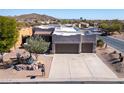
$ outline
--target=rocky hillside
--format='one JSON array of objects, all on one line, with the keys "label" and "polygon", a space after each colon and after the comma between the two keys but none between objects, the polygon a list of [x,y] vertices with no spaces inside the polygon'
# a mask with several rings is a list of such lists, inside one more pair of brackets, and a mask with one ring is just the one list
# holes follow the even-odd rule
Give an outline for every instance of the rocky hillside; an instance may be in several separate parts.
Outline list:
[{"label": "rocky hillside", "polygon": [[16,19],[20,20],[24,19],[23,20],[29,19],[32,20],[32,19],[44,21],[51,20],[56,20],[56,18],[50,16],[37,14],[35,13],[31,13],[33,14],[26,14],[18,16],[15,16]]}]

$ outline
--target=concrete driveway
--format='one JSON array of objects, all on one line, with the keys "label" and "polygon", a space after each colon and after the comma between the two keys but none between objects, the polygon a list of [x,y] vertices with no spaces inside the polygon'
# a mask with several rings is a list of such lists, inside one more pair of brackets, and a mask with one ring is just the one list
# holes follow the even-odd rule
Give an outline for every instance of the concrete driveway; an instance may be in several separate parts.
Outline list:
[{"label": "concrete driveway", "polygon": [[90,78],[88,79],[93,78],[103,79],[110,78],[108,79],[113,78],[117,78],[117,77],[103,62],[98,58],[96,54],[92,53],[84,53],[82,54],[54,54],[54,56],[50,72],[49,77],[49,78],[58,79],[81,79],[88,78],[86,79]]}]

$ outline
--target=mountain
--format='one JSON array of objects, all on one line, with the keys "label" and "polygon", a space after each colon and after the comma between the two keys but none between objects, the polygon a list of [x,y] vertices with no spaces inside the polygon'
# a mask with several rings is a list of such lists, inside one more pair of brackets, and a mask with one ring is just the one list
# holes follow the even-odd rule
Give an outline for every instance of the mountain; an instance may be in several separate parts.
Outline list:
[{"label": "mountain", "polygon": [[42,15],[34,13],[30,14],[27,14],[16,16],[13,17],[18,21],[23,22],[32,22],[30,23],[34,22],[47,21],[55,21],[59,19],[46,15]]}]

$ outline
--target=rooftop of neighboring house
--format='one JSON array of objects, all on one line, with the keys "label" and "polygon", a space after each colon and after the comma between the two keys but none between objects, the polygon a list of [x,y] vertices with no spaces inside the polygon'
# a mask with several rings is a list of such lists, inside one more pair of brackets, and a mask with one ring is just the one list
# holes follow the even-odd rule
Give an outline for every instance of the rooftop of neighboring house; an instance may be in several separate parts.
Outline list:
[{"label": "rooftop of neighboring house", "polygon": [[53,28],[53,26],[47,25],[43,25],[39,26],[35,26],[34,28],[48,29]]},{"label": "rooftop of neighboring house", "polygon": [[51,35],[55,28],[53,25],[40,25],[42,26],[37,26],[33,27],[33,34],[36,35]]},{"label": "rooftop of neighboring house", "polygon": [[89,28],[84,28],[84,30],[91,30],[93,32],[100,32],[102,30],[100,28],[94,27],[87,27]]},{"label": "rooftop of neighboring house", "polygon": [[101,34],[101,30],[102,31],[100,28],[94,27],[89,27],[87,28],[82,29],[84,30],[88,30],[92,32],[92,34]]},{"label": "rooftop of neighboring house", "polygon": [[84,22],[80,22],[80,24],[89,25],[89,23]]},{"label": "rooftop of neighboring house", "polygon": [[50,24],[48,25],[43,25],[33,27],[35,28],[48,29],[58,27],[61,25],[57,24]]}]

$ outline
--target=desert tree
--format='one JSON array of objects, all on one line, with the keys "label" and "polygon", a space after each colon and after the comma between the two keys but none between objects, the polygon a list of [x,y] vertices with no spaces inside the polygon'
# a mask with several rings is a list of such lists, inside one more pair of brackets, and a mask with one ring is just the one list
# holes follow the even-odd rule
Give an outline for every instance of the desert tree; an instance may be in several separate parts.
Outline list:
[{"label": "desert tree", "polygon": [[16,43],[18,38],[18,34],[19,34],[17,30],[16,20],[15,19],[6,17],[0,16],[0,50],[1,58],[1,62],[3,62],[3,55],[4,53],[9,51],[15,44]]}]

